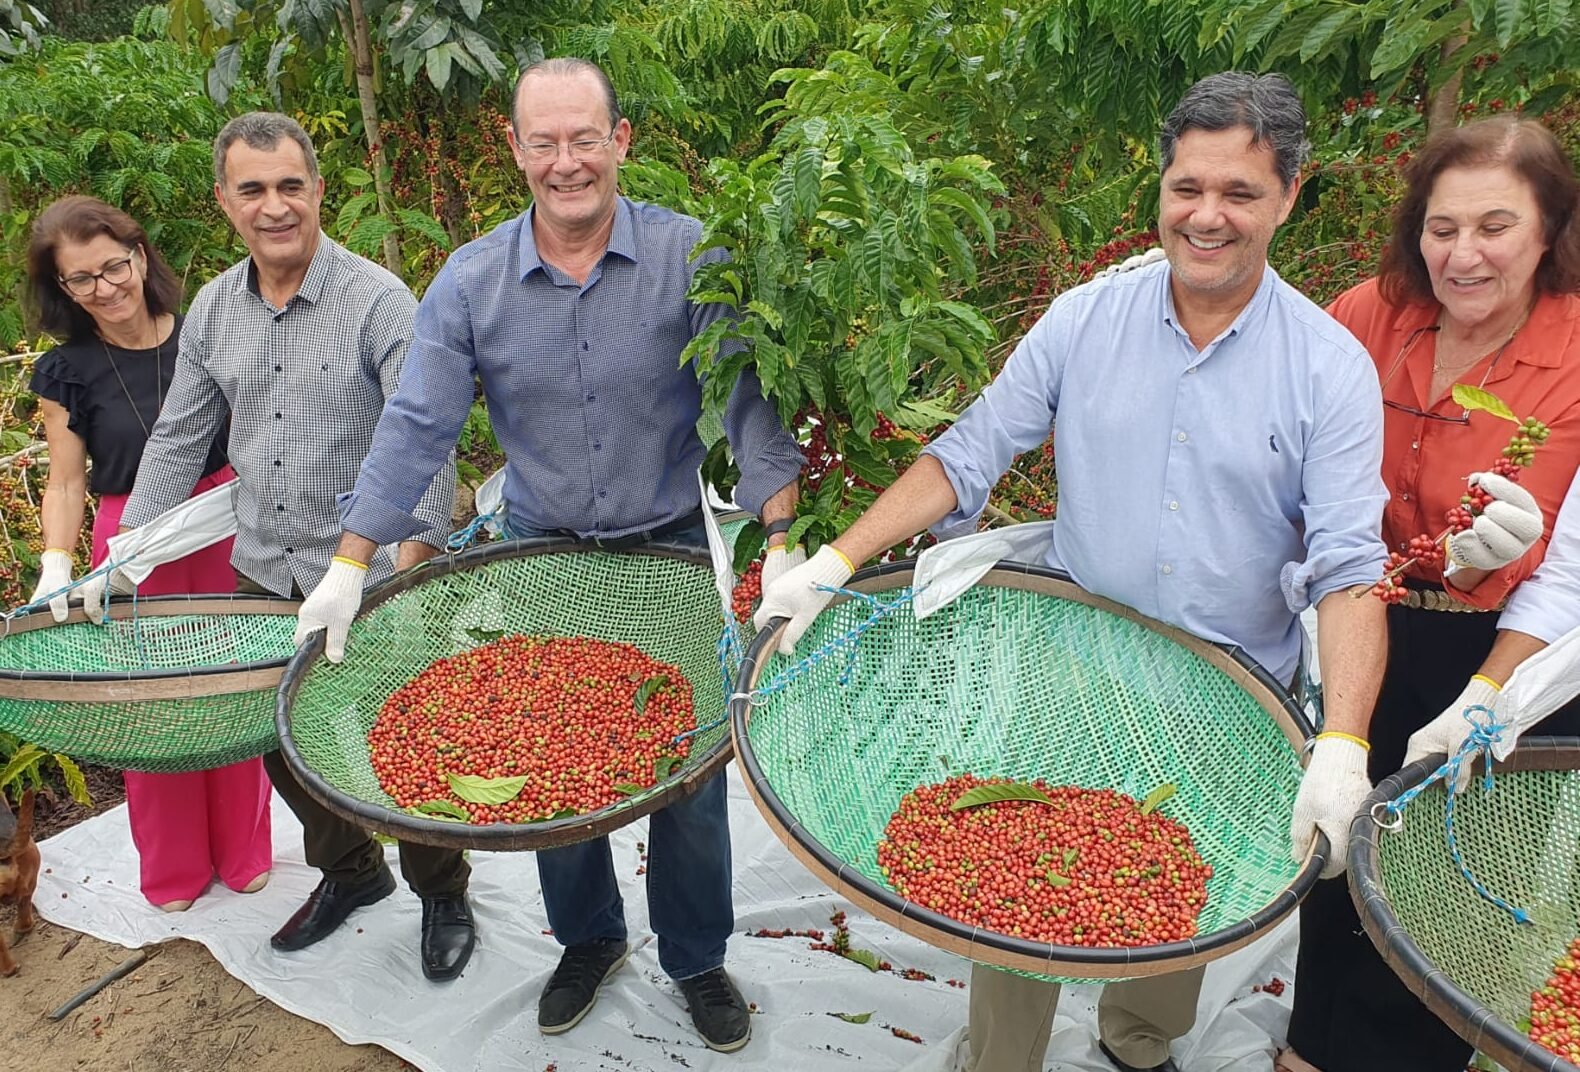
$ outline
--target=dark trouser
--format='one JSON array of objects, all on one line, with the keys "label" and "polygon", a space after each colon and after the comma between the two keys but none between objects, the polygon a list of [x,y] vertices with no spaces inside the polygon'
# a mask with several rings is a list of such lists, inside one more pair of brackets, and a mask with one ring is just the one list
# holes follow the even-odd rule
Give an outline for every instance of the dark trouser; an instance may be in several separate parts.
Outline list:
[{"label": "dark trouser", "polygon": [[[690,978],[722,966],[727,939],[733,930],[732,869],[725,776],[722,770],[694,794],[650,815],[646,883],[650,921],[657,936],[660,967],[675,980]],[[601,939],[624,940],[627,931],[608,839],[601,837],[565,847],[537,852],[537,863],[548,919],[558,942],[567,947]],[[619,547],[637,546],[650,540],[706,548],[706,535],[700,512],[641,534],[613,541]],[[508,524],[506,535],[514,539],[567,534]]]},{"label": "dark trouser", "polygon": [[[274,787],[301,823],[306,862],[321,871],[326,880],[349,883],[362,883],[376,877],[385,866],[383,847],[360,827],[332,813],[308,793],[291,772],[280,751],[263,756],[264,765]],[[399,844],[402,875],[412,890],[422,898],[459,895],[467,889],[470,867],[460,851],[403,842]],[[250,594],[274,594],[238,571],[236,592]],[[302,597],[300,591],[292,591],[295,598]]]},{"label": "dark trouser", "polygon": [[[1321,881],[1300,907],[1300,938],[1289,1043],[1300,1056],[1326,1072],[1463,1072],[1473,1050],[1408,991],[1366,936],[1350,897],[1346,878]],[[1369,773],[1376,783],[1401,769],[1409,736],[1452,704],[1493,646],[1497,624],[1497,613],[1453,613],[1392,606],[1388,609],[1389,653],[1385,677],[1371,723]],[[1534,735],[1573,735],[1580,732],[1580,701],[1573,701],[1531,730]]]}]

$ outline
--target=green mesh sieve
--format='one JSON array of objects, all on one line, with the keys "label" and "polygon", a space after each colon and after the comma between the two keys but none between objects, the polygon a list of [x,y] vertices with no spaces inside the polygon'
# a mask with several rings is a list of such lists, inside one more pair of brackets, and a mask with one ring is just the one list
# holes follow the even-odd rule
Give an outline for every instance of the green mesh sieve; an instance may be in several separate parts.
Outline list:
[{"label": "green mesh sieve", "polygon": [[58,625],[45,610],[11,620],[0,634],[0,730],[87,763],[148,772],[171,772],[208,769],[260,755],[277,747],[273,716],[275,690],[286,660],[293,650],[296,603],[254,596],[165,596],[112,602],[111,615],[103,626],[92,624],[79,608]]},{"label": "green mesh sieve", "polygon": [[[319,658],[322,638],[305,645],[285,670],[276,718],[284,756],[299,779],[326,807],[359,824],[408,840],[446,846],[531,851],[599,836],[695,791],[727,762],[731,754],[717,645],[722,627],[720,600],[705,552],[661,544],[615,554],[569,540],[533,539],[491,544],[452,558],[437,559],[401,574],[369,593],[349,635],[344,662],[335,665]],[[648,790],[590,814],[529,824],[465,825],[404,813],[380,787],[370,765],[367,735],[385,698],[436,660],[476,646],[499,631],[509,634],[583,636],[633,644],[652,657],[679,667],[691,684],[698,726],[720,723],[693,738],[690,754],[670,777]]]},{"label": "green mesh sieve", "polygon": [[1495,772],[1495,787],[1484,794],[1479,775],[1455,801],[1454,832],[1463,860],[1477,879],[1496,895],[1530,913],[1532,922],[1523,926],[1475,892],[1449,854],[1444,820],[1445,792],[1440,781],[1405,806],[1399,829],[1381,829],[1371,818],[1372,809],[1427,779],[1442,759],[1421,760],[1378,785],[1352,828],[1349,856],[1350,888],[1365,929],[1395,972],[1454,1032],[1505,1068],[1573,1072],[1575,1067],[1529,1040],[1519,1025],[1529,1014],[1532,991],[1541,987],[1580,930],[1580,769],[1580,740],[1528,737]]},{"label": "green mesh sieve", "polygon": [[[1068,979],[1113,979],[1168,972],[1206,962],[1244,945],[1288,914],[1314,883],[1325,858],[1325,841],[1302,866],[1289,857],[1288,832],[1307,724],[1292,699],[1237,649],[1224,650],[1089,594],[1049,570],[1004,564],[947,608],[919,622],[907,608],[871,627],[860,640],[852,664],[836,655],[771,695],[731,703],[733,735],[748,786],[769,824],[795,854],[832,887],[895,926],[945,949],[997,967]],[[1139,799],[1167,781],[1179,788],[1164,810],[1187,825],[1213,872],[1195,940],[1130,949],[1093,949],[1052,945],[983,932],[903,900],[881,878],[875,852],[885,826],[906,791],[963,772],[1124,791]],[[859,600],[833,602],[799,644],[801,654],[853,628],[868,616]],[[885,598],[911,582],[910,562],[858,573],[849,587]],[[768,652],[777,628],[757,639],[741,674],[755,690],[791,663]]]}]

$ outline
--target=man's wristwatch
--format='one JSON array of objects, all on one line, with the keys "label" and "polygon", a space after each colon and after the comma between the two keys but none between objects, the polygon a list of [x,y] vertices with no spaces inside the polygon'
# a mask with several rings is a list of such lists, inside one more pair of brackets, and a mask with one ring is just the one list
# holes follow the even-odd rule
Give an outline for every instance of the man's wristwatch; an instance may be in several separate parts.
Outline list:
[{"label": "man's wristwatch", "polygon": [[784,518],[765,524],[763,528],[765,538],[787,533],[794,526],[795,518]]}]

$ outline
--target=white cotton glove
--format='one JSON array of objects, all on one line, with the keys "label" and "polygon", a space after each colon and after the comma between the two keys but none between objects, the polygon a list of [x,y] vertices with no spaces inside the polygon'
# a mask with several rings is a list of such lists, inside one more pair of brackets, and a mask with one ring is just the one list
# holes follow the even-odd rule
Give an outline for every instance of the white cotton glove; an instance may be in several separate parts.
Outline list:
[{"label": "white cotton glove", "polygon": [[[1457,753],[1473,728],[1464,713],[1473,705],[1485,706],[1492,713],[1476,712],[1471,716],[1483,724],[1496,719],[1501,688],[1490,679],[1478,674],[1467,685],[1458,698],[1433,720],[1410,736],[1404,761],[1406,766],[1429,756],[1445,756],[1451,758]],[[1473,764],[1467,761],[1461,765],[1455,787],[1456,792],[1462,792],[1470,782]]]},{"label": "white cotton glove", "polygon": [[1494,498],[1474,521],[1473,527],[1450,537],[1447,543],[1447,558],[1457,566],[1494,571],[1517,560],[1534,544],[1543,531],[1543,516],[1533,497],[1526,489],[1504,477],[1491,473],[1471,474],[1469,482],[1480,487]]},{"label": "white cotton glove", "polygon": [[789,571],[801,565],[807,561],[805,549],[798,543],[792,550],[783,545],[768,548],[761,574],[762,591],[766,591],[767,587]]},{"label": "white cotton glove", "polygon": [[[64,588],[70,583],[73,563],[71,555],[63,550],[47,548],[40,557],[40,574],[39,581],[28,602],[35,603],[43,597]],[[68,614],[68,593],[62,592],[49,601],[49,608],[55,622],[63,622]]]},{"label": "white cotton glove", "polygon": [[88,617],[96,624],[104,624],[104,594],[107,583],[111,595],[129,595],[135,592],[137,586],[118,568],[112,568],[107,572],[91,577],[71,593],[71,600],[80,600]]},{"label": "white cotton glove", "polygon": [[1144,252],[1133,255],[1123,261],[1112,264],[1100,271],[1095,278],[1099,278],[1110,275],[1124,273],[1156,262],[1165,259],[1166,255],[1162,247],[1154,247]]},{"label": "white cotton glove", "polygon": [[361,605],[363,585],[367,575],[367,568],[336,557],[323,578],[301,605],[293,642],[299,647],[314,632],[321,629],[326,631],[325,655],[332,664],[342,662],[349,627]]},{"label": "white cotton glove", "polygon": [[1321,875],[1323,879],[1335,877],[1345,871],[1350,824],[1373,789],[1367,771],[1367,750],[1353,740],[1343,737],[1318,735],[1296,797],[1291,826],[1291,852],[1297,862],[1304,860],[1318,831],[1326,835],[1331,850]]},{"label": "white cotton glove", "polygon": [[784,572],[770,584],[768,580],[768,565],[764,567],[763,597],[753,620],[757,631],[765,630],[772,619],[790,618],[780,639],[778,650],[781,654],[791,655],[799,639],[833,597],[833,593],[819,590],[817,586],[840,587],[854,573],[846,558],[829,544],[825,544],[812,558]]}]

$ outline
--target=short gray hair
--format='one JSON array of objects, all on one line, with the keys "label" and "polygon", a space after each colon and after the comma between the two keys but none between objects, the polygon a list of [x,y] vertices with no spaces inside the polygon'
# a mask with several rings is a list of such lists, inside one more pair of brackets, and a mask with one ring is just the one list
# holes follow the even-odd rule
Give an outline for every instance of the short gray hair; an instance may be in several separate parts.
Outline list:
[{"label": "short gray hair", "polygon": [[1178,140],[1189,130],[1221,131],[1243,126],[1249,129],[1252,141],[1274,153],[1276,169],[1285,191],[1293,184],[1312,147],[1306,135],[1307,114],[1293,85],[1281,74],[1256,75],[1234,71],[1211,75],[1192,85],[1163,124],[1160,137],[1161,164],[1164,172],[1172,165]]},{"label": "short gray hair", "polygon": [[512,94],[510,116],[512,127],[519,138],[521,132],[517,127],[518,102],[522,86],[530,75],[538,74],[567,77],[583,73],[591,73],[599,83],[604,94],[611,130],[618,124],[622,116],[616,93],[608,76],[601,66],[583,58],[566,56],[543,59],[530,64],[521,71]]},{"label": "short gray hair", "polygon": [[251,148],[262,151],[273,150],[283,138],[293,141],[301,148],[307,167],[309,181],[317,181],[319,173],[315,149],[309,136],[297,121],[281,113],[259,111],[243,114],[229,121],[215,138],[213,149],[213,165],[215,180],[222,188],[225,183],[225,161],[230,147],[239,139]]}]

